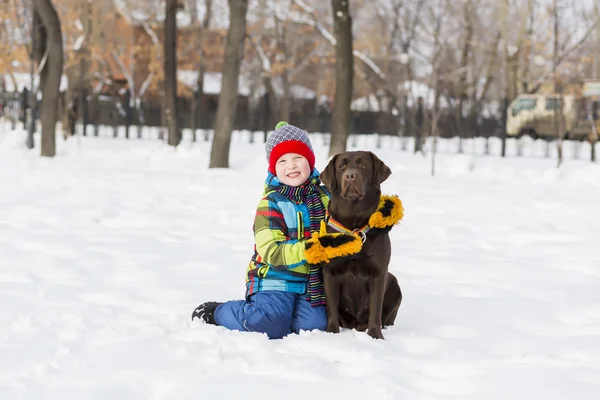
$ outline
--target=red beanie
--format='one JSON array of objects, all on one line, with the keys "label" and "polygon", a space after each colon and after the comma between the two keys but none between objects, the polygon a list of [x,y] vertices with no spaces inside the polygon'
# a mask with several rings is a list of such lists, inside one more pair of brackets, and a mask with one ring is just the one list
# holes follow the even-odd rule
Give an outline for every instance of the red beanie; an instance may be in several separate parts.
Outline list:
[{"label": "red beanie", "polygon": [[296,153],[301,155],[306,158],[309,164],[311,173],[315,163],[315,158],[308,134],[304,131],[294,126],[280,123],[278,127],[268,139],[265,147],[267,159],[269,164],[269,172],[276,176],[276,163],[280,157],[288,153]]}]

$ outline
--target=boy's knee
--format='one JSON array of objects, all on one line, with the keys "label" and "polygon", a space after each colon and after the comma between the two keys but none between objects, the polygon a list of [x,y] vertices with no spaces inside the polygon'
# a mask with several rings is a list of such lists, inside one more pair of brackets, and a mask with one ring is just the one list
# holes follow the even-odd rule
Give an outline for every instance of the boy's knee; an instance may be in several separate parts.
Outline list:
[{"label": "boy's knee", "polygon": [[292,323],[294,304],[293,297],[286,293],[266,293],[264,292],[257,295],[253,305],[254,309],[243,322],[244,328],[249,331],[265,333],[271,339],[279,339],[289,335],[292,331]]},{"label": "boy's knee", "polygon": [[245,321],[244,326],[250,331],[265,333],[270,339],[280,339],[292,333],[291,327],[291,323],[290,319],[281,316],[277,316],[269,318],[271,316],[265,316],[263,320],[256,323]]}]

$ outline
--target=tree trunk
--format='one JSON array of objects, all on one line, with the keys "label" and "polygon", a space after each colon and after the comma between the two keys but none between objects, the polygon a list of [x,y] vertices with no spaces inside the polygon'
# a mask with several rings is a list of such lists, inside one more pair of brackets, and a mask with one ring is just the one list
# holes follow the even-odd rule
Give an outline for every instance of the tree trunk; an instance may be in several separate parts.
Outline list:
[{"label": "tree trunk", "polygon": [[465,113],[465,101],[467,97],[467,83],[469,60],[471,52],[471,45],[474,32],[473,17],[473,5],[472,0],[468,0],[464,2],[464,9],[463,9],[466,26],[465,38],[462,51],[460,65],[460,73],[458,79],[458,88],[457,93],[459,96],[459,104],[456,110],[456,120],[457,124],[459,141],[458,146],[458,153],[464,153],[463,142],[466,136],[464,115]]},{"label": "tree trunk", "polygon": [[283,96],[281,100],[279,112],[279,121],[289,121],[290,117],[291,102],[290,93],[290,83],[288,79],[288,75],[285,70],[282,75],[282,82]]},{"label": "tree trunk", "polygon": [[417,108],[415,118],[414,117],[415,123],[415,136],[414,153],[420,152],[423,153],[422,144],[423,146],[422,132],[423,134],[424,111],[423,102],[423,98],[419,96],[417,103]]},{"label": "tree trunk", "polygon": [[329,155],[331,156],[345,151],[350,127],[351,112],[350,107],[353,89],[353,57],[352,34],[352,20],[349,11],[349,0],[332,0],[333,15],[334,21],[334,30],[336,41],[336,86],[332,119],[332,124],[331,141]]},{"label": "tree trunk", "polygon": [[82,125],[82,136],[87,136],[86,125],[84,114],[85,113],[84,109],[87,105],[85,83],[85,79],[87,66],[86,65],[87,63],[84,57],[81,57],[79,64],[79,81],[77,91],[76,100],[77,104],[74,106],[77,111],[74,117],[75,117],[73,131],[76,131],[76,127],[77,121],[80,121]]},{"label": "tree trunk", "polygon": [[434,65],[434,103],[433,110],[431,118],[431,127],[433,140],[432,145],[432,152],[431,175],[432,177],[435,176],[435,163],[437,151],[438,139],[438,121],[440,116],[439,109],[440,92],[439,87],[440,80],[439,78],[439,74],[437,70],[437,57],[436,55]]},{"label": "tree trunk", "polygon": [[78,98],[79,103],[78,107],[79,115],[82,125],[82,135],[87,137],[88,109],[88,101],[87,99],[88,89],[89,60],[90,52],[88,46],[90,40],[91,24],[91,2],[86,2],[82,5],[83,9],[81,21],[83,21],[84,29],[84,35],[85,39],[80,50],[81,55],[79,67],[80,69],[78,88],[79,93]]},{"label": "tree trunk", "polygon": [[138,112],[137,117],[137,138],[140,139],[143,137],[142,128],[144,124],[144,108],[143,110],[144,105],[141,98],[140,97],[139,102],[136,106],[137,112]]},{"label": "tree trunk", "polygon": [[63,69],[63,59],[62,36],[60,20],[51,0],[34,0],[34,12],[38,13],[45,33],[45,41],[42,45],[44,49],[44,53],[48,53],[40,73],[40,86],[43,98],[40,110],[42,129],[41,152],[41,156],[52,157],[56,156],[56,143],[55,132],[58,115],[59,88]]},{"label": "tree trunk", "polygon": [[504,42],[504,70],[505,74],[504,79],[504,95],[502,112],[503,110],[503,116],[501,138],[501,157],[506,157],[506,145],[507,137],[506,126],[508,111],[508,106],[511,100],[510,87],[510,67],[509,69],[510,62],[508,38],[510,29],[508,16],[510,8],[509,0],[505,0],[499,7],[500,13],[500,20],[502,21]]},{"label": "tree trunk", "polygon": [[181,140],[181,131],[178,123],[177,102],[177,61],[176,57],[177,35],[177,27],[176,16],[177,10],[180,6],[177,0],[167,0],[166,5],[166,15],[164,25],[165,36],[164,51],[165,96],[165,116],[168,133],[168,145],[177,147]]},{"label": "tree trunk", "polygon": [[[271,127],[270,125],[271,117],[271,96],[269,91],[265,89],[265,94],[263,98],[262,117],[261,122],[262,120],[263,134],[263,142],[266,143],[268,138],[268,133]],[[265,87],[266,89],[266,84]]]},{"label": "tree trunk", "polygon": [[[279,111],[279,121],[290,121],[290,111],[291,105],[290,92],[291,86],[289,72],[289,68],[284,68],[281,76],[282,82],[283,96],[281,100]],[[286,60],[290,59],[287,42],[287,24],[281,24],[281,36],[277,35],[279,45],[282,49],[284,58]],[[275,23],[280,23],[277,19]]]},{"label": "tree trunk", "polygon": [[196,142],[197,138],[196,134],[197,126],[197,113],[199,93],[197,88],[192,94],[190,108],[190,117],[189,128],[191,129],[192,137],[192,142]]},{"label": "tree trunk", "polygon": [[[204,80],[205,66],[202,59],[198,78],[199,98],[199,115],[198,122],[200,126],[204,125],[208,125],[209,119],[207,116],[206,99],[204,92]],[[202,26],[204,31],[206,31],[210,28],[210,24],[212,16],[212,0],[206,0],[206,8]],[[207,141],[209,140],[209,131],[208,127],[204,131],[204,140]],[[204,56],[203,45],[204,38],[201,43],[201,53],[202,57]]]},{"label": "tree trunk", "polygon": [[124,97],[122,106],[124,110],[125,114],[125,138],[129,140],[129,130],[133,123],[133,108],[131,103],[132,99],[131,92],[126,90]]},{"label": "tree trunk", "polygon": [[557,163],[557,168],[561,167],[563,160],[563,153],[562,138],[564,134],[563,123],[563,105],[564,101],[563,94],[563,88],[559,78],[557,68],[558,68],[559,46],[559,21],[558,0],[553,0],[554,26],[553,60],[552,73],[553,71],[554,89],[555,93],[560,94],[559,99],[560,104],[557,108],[555,105],[554,116],[554,122],[557,144],[557,154],[558,158]]},{"label": "tree trunk", "polygon": [[94,91],[94,93],[92,97],[92,113],[94,120],[93,125],[94,123],[94,136],[97,137],[99,136],[99,130],[100,124],[99,120],[100,108],[99,91]]},{"label": "tree trunk", "polygon": [[522,92],[527,94],[529,90],[530,72],[530,68],[532,51],[534,40],[534,27],[536,22],[535,19],[535,0],[527,0],[529,19],[527,30],[527,38],[524,42],[524,55],[522,77],[521,81],[522,85]]},{"label": "tree trunk", "polygon": [[[37,60],[41,59],[45,46],[40,44],[42,38],[45,40],[45,36],[42,27],[42,23],[38,13],[34,11],[32,17],[32,44],[30,56],[30,90],[28,94],[29,98],[27,100],[29,104],[28,110],[23,109],[24,117],[26,117],[26,113],[29,112],[29,119],[30,123],[28,127],[28,135],[26,143],[28,149],[34,149],[35,120],[35,112],[37,100],[35,95],[34,86],[34,81],[36,58],[37,53]],[[16,82],[14,78],[12,82]]]},{"label": "tree trunk", "polygon": [[[204,116],[205,111],[204,102],[205,104],[204,91],[204,75],[205,71],[204,60],[204,32],[209,29],[212,15],[212,0],[205,0],[205,13],[203,19],[202,25],[197,34],[193,36],[194,44],[194,48],[197,48],[199,53],[198,74],[196,85],[192,99],[191,109],[190,126],[192,130],[192,141],[195,142],[197,140],[196,131],[198,127],[203,125],[206,120]],[[189,0],[190,13],[194,22],[197,20],[197,0]],[[205,133],[205,140],[208,141],[209,137]]]},{"label": "tree trunk", "polygon": [[[281,101],[278,97],[274,89],[271,77],[268,74],[263,77],[263,83],[265,90],[265,98],[266,104],[264,110],[265,110],[264,119],[264,126],[265,138],[268,131],[273,130],[276,123],[273,117],[277,117],[280,106],[279,102]],[[288,121],[287,119],[283,119],[284,121]]]},{"label": "tree trunk", "polygon": [[[190,116],[189,121],[189,126],[192,136],[192,142],[196,142],[196,127],[197,129],[196,118],[197,103],[198,95],[197,88],[193,88],[189,113]],[[186,5],[191,21],[192,27],[196,26],[198,14],[198,2],[195,0],[188,0]],[[197,29],[195,34],[192,35],[192,48],[198,50],[198,53],[202,54],[202,29]]]},{"label": "tree trunk", "polygon": [[209,168],[229,168],[229,155],[231,135],[236,114],[238,95],[238,83],[240,66],[244,51],[244,40],[246,33],[246,16],[248,5],[248,0],[229,0],[230,18],[230,23],[227,36],[225,51],[221,92],[219,96],[219,103],[217,112]]},{"label": "tree trunk", "polygon": [[84,87],[80,92],[80,107],[79,109],[81,114],[82,128],[82,132],[83,136],[87,136],[87,126],[89,122],[88,91],[87,87]]}]

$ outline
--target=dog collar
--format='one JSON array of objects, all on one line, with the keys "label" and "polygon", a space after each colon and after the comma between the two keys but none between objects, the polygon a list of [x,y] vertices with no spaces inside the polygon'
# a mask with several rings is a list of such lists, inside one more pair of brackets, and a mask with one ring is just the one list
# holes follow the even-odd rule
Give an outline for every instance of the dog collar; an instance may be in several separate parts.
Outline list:
[{"label": "dog collar", "polygon": [[331,217],[328,210],[326,214],[326,222],[322,221],[321,231],[324,231],[325,225],[340,233],[350,233],[361,237],[363,244],[366,240],[366,235],[371,229],[388,231],[402,219],[404,215],[404,210],[403,205],[398,196],[381,195],[377,211],[371,215],[367,224],[361,228],[352,230],[348,229]]},{"label": "dog collar", "polygon": [[368,224],[359,229],[350,230],[346,228],[340,223],[331,217],[327,211],[326,217],[327,223],[326,221],[327,226],[331,228],[340,233],[350,233],[360,236],[363,243],[366,241],[366,235],[371,228]]}]

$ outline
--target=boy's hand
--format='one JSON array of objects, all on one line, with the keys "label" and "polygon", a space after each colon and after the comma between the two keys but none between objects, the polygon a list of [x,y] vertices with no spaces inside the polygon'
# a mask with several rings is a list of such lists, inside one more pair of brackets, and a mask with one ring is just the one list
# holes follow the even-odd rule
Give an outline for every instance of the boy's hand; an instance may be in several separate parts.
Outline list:
[{"label": "boy's hand", "polygon": [[320,233],[313,233],[311,238],[306,241],[305,250],[305,257],[308,263],[315,265],[325,263],[329,263],[331,260],[343,258],[355,258],[362,248],[362,240],[360,236],[352,234],[342,233],[326,233],[323,228]]}]

